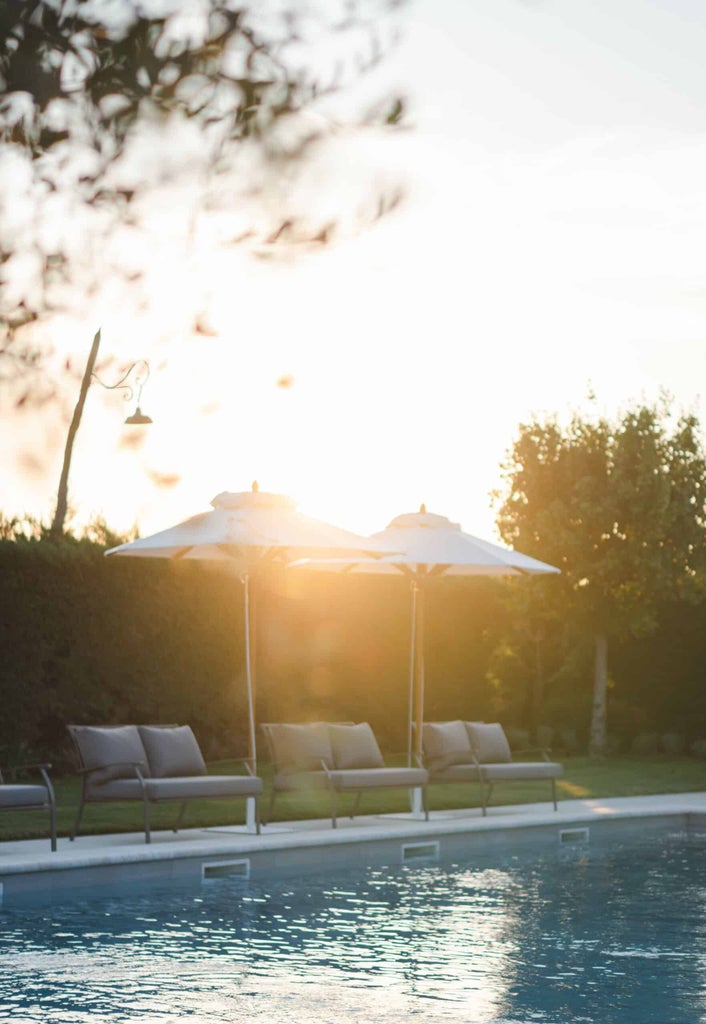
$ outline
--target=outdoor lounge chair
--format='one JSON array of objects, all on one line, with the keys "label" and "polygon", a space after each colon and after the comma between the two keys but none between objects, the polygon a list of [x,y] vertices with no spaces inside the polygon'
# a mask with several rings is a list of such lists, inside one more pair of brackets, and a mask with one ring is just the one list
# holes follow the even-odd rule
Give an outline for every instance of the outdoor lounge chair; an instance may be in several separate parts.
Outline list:
[{"label": "outdoor lounge chair", "polygon": [[268,819],[271,820],[277,793],[313,788],[329,790],[332,827],[337,828],[337,796],[341,793],[355,793],[356,799],[350,818],[355,818],[363,792],[375,789],[405,788],[410,789],[421,788],[425,815],[428,821],[426,790],[429,774],[424,768],[386,767],[375,736],[368,723],[315,723],[301,724],[267,723],[261,726],[268,742],[273,768],[273,777]]},{"label": "outdoor lounge chair", "polygon": [[79,759],[82,782],[81,798],[71,838],[76,838],[85,803],[96,802],[140,800],[144,810],[145,843],[150,843],[150,804],[177,800],[181,805],[174,832],[181,826],[188,801],[206,798],[242,798],[255,800],[256,829],[260,831],[257,801],[263,790],[262,780],[254,775],[246,762],[247,775],[209,775],[198,744],[189,726],[106,726],[102,727],[71,725],[69,729]]},{"label": "outdoor lounge chair", "polygon": [[6,783],[0,770],[0,811],[18,811],[49,810],[49,817],[51,850],[55,852],[57,847],[56,828],[56,808],[54,791],[48,772],[51,764],[36,764],[22,766],[14,771],[23,771],[36,770],[41,773],[43,784]]},{"label": "outdoor lounge chair", "polygon": [[514,761],[503,727],[497,723],[466,722],[456,721],[423,724],[422,741],[425,765],[428,769],[431,783],[478,782],[480,789],[482,813],[486,815],[493,784],[497,782],[516,781],[550,780],[553,807],[557,811],[556,780],[563,775],[563,765],[550,761],[547,750],[516,752],[522,755],[539,752],[543,759],[539,761]]}]

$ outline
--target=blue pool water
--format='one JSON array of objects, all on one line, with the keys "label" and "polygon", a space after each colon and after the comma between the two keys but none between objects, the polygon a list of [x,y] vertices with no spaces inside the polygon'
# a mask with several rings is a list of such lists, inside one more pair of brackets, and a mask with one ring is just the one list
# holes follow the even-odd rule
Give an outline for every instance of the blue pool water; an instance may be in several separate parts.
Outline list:
[{"label": "blue pool water", "polygon": [[599,854],[576,850],[530,862],[509,858],[502,863],[406,866],[269,882],[220,879],[193,888],[78,901],[42,908],[12,907],[0,912],[0,1020],[21,1024],[166,1024],[182,1020],[195,1024],[300,1024],[401,1024],[405,1022],[486,1024],[702,1024],[706,1019],[706,852],[702,841],[677,841],[673,838]]}]

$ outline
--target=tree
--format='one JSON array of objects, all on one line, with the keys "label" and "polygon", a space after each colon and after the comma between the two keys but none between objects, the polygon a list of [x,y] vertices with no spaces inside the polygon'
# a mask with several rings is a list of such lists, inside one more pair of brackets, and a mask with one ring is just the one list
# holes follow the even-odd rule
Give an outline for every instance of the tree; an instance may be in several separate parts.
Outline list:
[{"label": "tree", "polygon": [[[11,380],[39,363],[36,339],[21,328],[40,317],[74,310],[109,279],[113,283],[109,302],[115,308],[125,301],[115,282],[120,278],[140,311],[150,290],[139,288],[149,260],[152,265],[177,242],[193,253],[205,238],[212,249],[235,245],[246,237],[266,243],[329,239],[333,225],[313,223],[283,199],[282,179],[338,127],[326,100],[376,65],[392,43],[399,0],[339,0],[319,6],[297,3],[174,0],[153,5],[131,0],[106,5],[85,0],[0,0],[0,377]],[[165,237],[159,253],[152,246],[156,235],[165,233],[163,217],[153,224],[154,208],[165,209],[164,195],[177,224],[175,238]],[[399,122],[400,97],[391,97],[374,111],[378,123],[390,128]],[[377,214],[397,201],[393,191],[372,201]],[[195,330],[209,333],[198,306],[194,309]]]},{"label": "tree", "polygon": [[593,755],[604,753],[606,742],[608,647],[610,637],[653,630],[660,601],[698,596],[702,592],[706,550],[706,465],[699,422],[692,414],[671,418],[666,398],[656,405],[636,405],[611,422],[606,418],[588,419],[575,414],[565,429],[554,418],[522,424],[503,468],[505,486],[498,515],[498,529],[506,542],[562,568],[561,584],[545,591],[545,599],[558,616],[572,618],[577,626],[592,632],[594,649],[593,709],[590,730],[590,750]]}]

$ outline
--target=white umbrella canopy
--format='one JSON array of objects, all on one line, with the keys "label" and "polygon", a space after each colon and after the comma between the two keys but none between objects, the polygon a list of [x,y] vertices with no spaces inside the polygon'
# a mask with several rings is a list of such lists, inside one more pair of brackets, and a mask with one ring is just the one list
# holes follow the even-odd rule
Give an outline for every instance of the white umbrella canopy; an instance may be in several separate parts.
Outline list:
[{"label": "white umbrella canopy", "polygon": [[256,481],[249,492],[222,492],[211,501],[212,510],[194,516],[170,528],[112,549],[105,554],[149,557],[213,559],[230,558],[250,564],[264,558],[285,561],[311,553],[321,557],[383,553],[391,551],[384,544],[302,514],[292,499],[285,495],[260,492]]},{"label": "white umbrella canopy", "polygon": [[421,756],[422,727],[424,710],[424,586],[427,580],[444,576],[520,576],[559,573],[559,569],[546,563],[463,532],[460,525],[443,516],[427,512],[423,504],[419,512],[400,515],[391,521],[386,529],[372,535],[370,540],[393,552],[378,559],[364,558],[308,559],[292,564],[297,567],[320,571],[378,575],[383,574],[403,574],[410,579],[412,586],[412,600],[408,729],[408,758],[411,762],[413,726],[416,720],[414,754]]},{"label": "white umbrella canopy", "polygon": [[308,557],[330,557],[363,558],[391,552],[383,541],[364,537],[300,513],[292,499],[285,495],[261,492],[255,481],[250,492],[221,493],[212,500],[212,510],[198,515],[167,529],[108,550],[105,555],[178,559],[228,560],[240,572],[245,590],[245,652],[250,756],[254,771],[256,763],[255,708],[252,658],[251,654],[254,620],[250,605],[250,578],[265,564],[277,561],[284,563]]}]

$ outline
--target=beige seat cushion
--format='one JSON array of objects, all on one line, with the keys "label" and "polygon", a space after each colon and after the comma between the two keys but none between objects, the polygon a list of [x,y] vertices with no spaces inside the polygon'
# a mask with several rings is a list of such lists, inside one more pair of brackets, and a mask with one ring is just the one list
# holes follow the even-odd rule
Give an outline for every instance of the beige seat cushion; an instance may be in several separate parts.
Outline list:
[{"label": "beige seat cushion", "polygon": [[47,790],[44,786],[29,784],[0,784],[0,809],[16,809],[34,807],[43,808],[49,803],[49,795]]},{"label": "beige seat cushion", "polygon": [[424,786],[428,783],[428,773],[425,769],[407,768],[397,768],[358,769],[334,770],[329,776],[332,786],[338,791],[357,791],[370,789],[407,787],[412,788]]},{"label": "beige seat cushion", "polygon": [[430,767],[429,771],[431,779],[435,782],[447,782],[451,783],[472,782],[477,782],[481,780],[483,768],[474,764],[468,763],[466,764],[455,764],[440,768],[434,768]]},{"label": "beige seat cushion", "polygon": [[481,770],[486,781],[490,782],[513,781],[527,781],[545,779],[555,779],[563,777],[563,767],[560,763],[548,762],[522,762],[516,761],[511,763],[497,763],[481,766]]},{"label": "beige seat cushion", "polygon": [[315,771],[297,772],[286,774],[275,774],[272,779],[272,787],[275,792],[294,792],[304,790],[320,790],[328,787],[328,774],[323,771]]},{"label": "beige seat cushion", "polygon": [[[212,776],[207,775],[198,777],[145,779],[145,792],[150,801],[187,800],[209,798],[259,796],[263,790],[262,780],[254,776]],[[142,785],[138,779],[118,779],[88,790],[89,799],[110,800],[142,800]]]},{"label": "beige seat cushion", "polygon": [[328,728],[332,751],[334,768],[338,770],[361,769],[374,769],[384,767],[384,761],[378,743],[368,722],[353,725],[330,725]]},{"label": "beige seat cushion", "polygon": [[502,726],[498,723],[485,723],[465,722],[466,727],[471,745],[478,761],[482,763],[509,763],[512,759],[510,748]]}]

